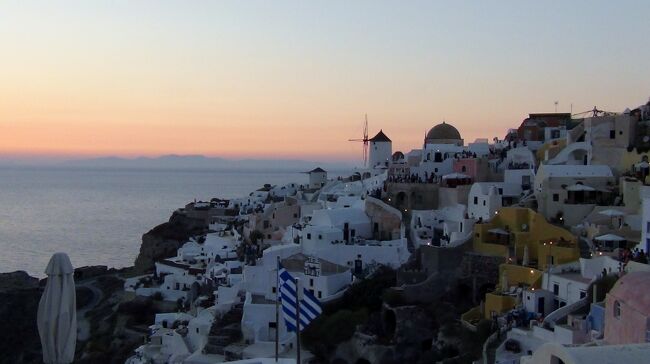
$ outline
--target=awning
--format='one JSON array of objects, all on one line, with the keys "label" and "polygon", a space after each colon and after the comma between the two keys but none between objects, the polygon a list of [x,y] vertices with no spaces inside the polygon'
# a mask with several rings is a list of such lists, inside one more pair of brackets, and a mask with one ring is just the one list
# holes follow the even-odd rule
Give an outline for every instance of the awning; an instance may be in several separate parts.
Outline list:
[{"label": "awning", "polygon": [[595,238],[593,239],[600,241],[625,241],[626,239],[618,235],[612,234],[604,234],[606,235],[602,235]]},{"label": "awning", "polygon": [[597,213],[610,217],[615,217],[623,216],[627,215],[623,212],[618,210],[612,209],[605,209],[607,210],[600,211]]},{"label": "awning", "polygon": [[444,179],[470,179],[471,177],[467,175],[460,173],[449,173],[451,174],[447,174],[442,177]]},{"label": "awning", "polygon": [[500,235],[509,235],[511,234],[507,231],[503,229],[497,228],[492,229],[488,230],[488,232]]},{"label": "awning", "polygon": [[580,191],[591,192],[596,191],[596,189],[590,186],[581,184],[576,184],[569,186],[565,189],[568,191],[572,191],[575,192]]}]

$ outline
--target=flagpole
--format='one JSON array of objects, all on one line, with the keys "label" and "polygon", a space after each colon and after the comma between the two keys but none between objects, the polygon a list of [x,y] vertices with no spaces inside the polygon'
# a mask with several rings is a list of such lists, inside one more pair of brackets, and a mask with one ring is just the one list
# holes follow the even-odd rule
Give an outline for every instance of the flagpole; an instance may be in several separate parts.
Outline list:
[{"label": "flagpole", "polygon": [[300,293],[299,280],[296,278],[294,278],[296,289],[296,331],[296,356],[297,364],[301,364],[300,357]]},{"label": "flagpole", "polygon": [[280,328],[279,321],[279,305],[280,291],[279,280],[280,258],[278,254],[277,258],[276,271],[276,291],[275,314],[275,320],[276,324],[275,337],[275,361],[278,362],[279,350],[279,332]]}]

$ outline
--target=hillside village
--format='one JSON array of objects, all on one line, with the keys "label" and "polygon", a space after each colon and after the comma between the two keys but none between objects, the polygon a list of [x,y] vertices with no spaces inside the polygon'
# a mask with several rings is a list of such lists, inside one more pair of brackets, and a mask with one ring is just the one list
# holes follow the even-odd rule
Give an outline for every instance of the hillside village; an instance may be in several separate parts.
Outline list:
[{"label": "hillside village", "polygon": [[[650,357],[650,180],[650,102],[619,113],[594,110],[588,114],[550,113],[530,114],[518,127],[508,130],[503,139],[481,139],[466,143],[458,129],[446,121],[431,127],[418,149],[394,152],[388,129],[368,139],[368,159],[365,167],[346,177],[328,178],[328,172],[317,167],[305,173],[305,180],[282,186],[266,185],[244,197],[228,200],[194,201],[174,213],[196,225],[201,232],[190,237],[175,253],[160,259],[123,283],[129,297],[146,297],[170,304],[170,311],[152,316],[146,341],[126,362],[130,364],[161,363],[205,364],[222,362],[251,363],[274,362],[277,338],[280,362],[296,362],[296,336],[277,315],[278,263],[300,281],[304,288],[321,302],[324,314],[306,328],[301,362],[364,363],[431,362],[523,363],[647,363]],[[324,331],[340,328],[338,339],[326,348]],[[337,317],[351,325],[350,332],[335,324]],[[372,309],[354,302],[376,299]],[[378,292],[369,289],[384,284]]]}]

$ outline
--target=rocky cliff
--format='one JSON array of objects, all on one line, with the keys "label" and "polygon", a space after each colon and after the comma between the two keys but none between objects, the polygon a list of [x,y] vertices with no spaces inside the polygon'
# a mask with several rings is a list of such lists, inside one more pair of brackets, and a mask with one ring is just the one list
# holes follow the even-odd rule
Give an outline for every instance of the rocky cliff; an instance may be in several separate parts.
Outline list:
[{"label": "rocky cliff", "polygon": [[38,363],[42,362],[39,337],[37,329],[36,318],[41,292],[38,279],[30,276],[25,272],[20,271],[9,273],[0,273],[0,321],[2,325],[0,332],[0,363]]},{"label": "rocky cliff", "polygon": [[173,213],[168,222],[158,225],[142,236],[142,242],[138,256],[135,261],[134,272],[137,274],[143,274],[152,272],[155,267],[154,263],[158,260],[174,256],[177,254],[177,249],[181,247],[190,237],[207,232],[207,226],[203,220],[190,218],[181,212],[177,211]]}]

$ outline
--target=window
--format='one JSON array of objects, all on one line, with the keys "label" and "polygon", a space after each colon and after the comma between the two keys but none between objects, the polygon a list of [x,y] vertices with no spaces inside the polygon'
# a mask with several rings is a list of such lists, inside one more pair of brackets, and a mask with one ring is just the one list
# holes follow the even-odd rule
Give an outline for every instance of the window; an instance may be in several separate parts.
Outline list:
[{"label": "window", "polygon": [[294,213],[293,216],[294,218],[298,218],[298,214],[296,213]]},{"label": "window", "polygon": [[311,287],[312,285],[313,287],[314,283],[313,278],[312,280],[311,278],[309,282]]},{"label": "window", "polygon": [[615,318],[620,318],[621,312],[620,302],[615,300],[613,310],[613,314]]},{"label": "window", "polygon": [[586,292],[584,291],[580,291],[580,299],[582,299],[586,297]]},{"label": "window", "polygon": [[487,201],[483,200],[483,206],[486,206],[486,202]]},{"label": "window", "polygon": [[434,171],[436,174],[438,172],[438,168],[435,168]]},{"label": "window", "polygon": [[311,240],[311,235],[309,232],[307,235],[307,239],[310,240]]},{"label": "window", "polygon": [[503,195],[503,188],[498,188],[498,193],[501,195]]},{"label": "window", "polygon": [[557,296],[559,293],[559,285],[556,283],[554,283],[553,286],[553,294]]},{"label": "window", "polygon": [[322,291],[318,291],[318,297],[319,299],[322,298]]},{"label": "window", "polygon": [[615,139],[615,130],[610,130],[610,139]]},{"label": "window", "polygon": [[[478,198],[476,195],[474,198],[474,204],[477,205],[478,203]],[[647,230],[650,230],[650,223],[648,223],[649,229]]]},{"label": "window", "polygon": [[322,240],[322,236],[320,233],[318,236],[319,241],[320,240]]},{"label": "window", "polygon": [[466,166],[462,166],[461,171],[462,172],[466,172],[467,169]]},{"label": "window", "polygon": [[559,201],[559,194],[553,194],[553,201],[557,201],[555,202]]}]

